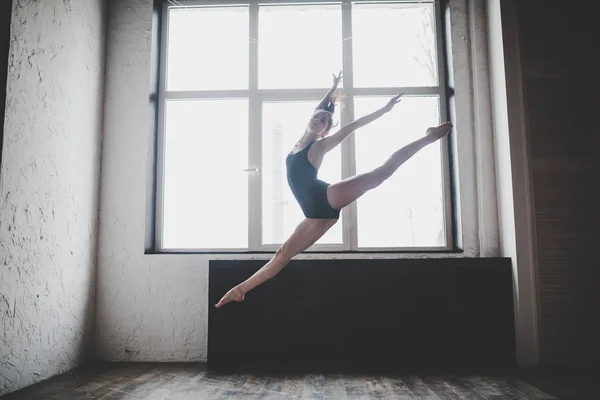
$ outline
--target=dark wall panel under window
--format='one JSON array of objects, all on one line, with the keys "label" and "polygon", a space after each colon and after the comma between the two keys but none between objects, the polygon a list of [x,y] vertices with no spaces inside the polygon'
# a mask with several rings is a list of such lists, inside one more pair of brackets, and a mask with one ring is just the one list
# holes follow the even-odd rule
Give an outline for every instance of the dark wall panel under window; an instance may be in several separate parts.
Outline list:
[{"label": "dark wall panel under window", "polygon": [[263,266],[265,261],[211,261],[209,271],[209,305],[208,363],[210,368],[227,368],[273,366],[293,368],[370,370],[488,368],[512,368],[515,364],[515,354],[511,265],[509,259],[417,259],[413,260],[293,260],[278,276],[248,293],[244,302],[231,304],[216,310],[214,305],[224,293]]}]

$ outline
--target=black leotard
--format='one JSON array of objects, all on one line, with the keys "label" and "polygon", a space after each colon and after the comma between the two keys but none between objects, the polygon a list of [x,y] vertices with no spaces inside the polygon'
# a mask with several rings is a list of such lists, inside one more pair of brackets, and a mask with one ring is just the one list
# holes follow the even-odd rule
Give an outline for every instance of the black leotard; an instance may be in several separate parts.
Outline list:
[{"label": "black leotard", "polygon": [[287,155],[286,159],[287,175],[288,183],[306,218],[331,219],[339,219],[340,210],[332,208],[327,199],[327,188],[331,185],[323,181],[317,179],[317,169],[308,161],[308,152],[313,142],[297,153]]}]

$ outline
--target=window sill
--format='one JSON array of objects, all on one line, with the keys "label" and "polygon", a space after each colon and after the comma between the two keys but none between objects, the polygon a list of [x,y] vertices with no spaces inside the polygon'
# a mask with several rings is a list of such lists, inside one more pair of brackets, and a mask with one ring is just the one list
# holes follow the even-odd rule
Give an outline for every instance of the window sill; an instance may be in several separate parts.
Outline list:
[{"label": "window sill", "polygon": [[[438,250],[432,249],[430,250],[417,249],[413,250],[341,250],[337,251],[327,250],[321,250],[305,251],[299,255],[317,255],[324,254],[329,255],[333,254],[346,255],[361,255],[374,254],[397,255],[445,255],[443,254],[451,255],[464,254],[464,249],[442,249]],[[143,255],[205,255],[228,256],[261,255],[273,255],[276,251],[168,251],[170,250],[162,251],[146,250]]]}]

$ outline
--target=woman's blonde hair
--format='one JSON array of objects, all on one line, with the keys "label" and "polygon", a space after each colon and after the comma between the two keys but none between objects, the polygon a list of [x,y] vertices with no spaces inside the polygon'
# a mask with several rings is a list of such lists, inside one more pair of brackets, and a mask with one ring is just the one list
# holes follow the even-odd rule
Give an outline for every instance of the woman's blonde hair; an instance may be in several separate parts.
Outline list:
[{"label": "woman's blonde hair", "polygon": [[328,114],[328,124],[324,131],[329,131],[334,126],[333,121],[333,115],[335,108],[335,104],[337,100],[343,98],[344,94],[340,91],[337,91],[332,94],[326,109],[322,108],[316,109],[314,115],[322,112]]}]

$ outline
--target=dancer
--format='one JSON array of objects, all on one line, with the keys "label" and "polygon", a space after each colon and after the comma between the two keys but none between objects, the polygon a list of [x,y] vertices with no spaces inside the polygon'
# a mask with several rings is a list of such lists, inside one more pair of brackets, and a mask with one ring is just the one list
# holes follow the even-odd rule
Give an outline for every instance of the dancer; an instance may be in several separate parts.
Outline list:
[{"label": "dancer", "polygon": [[369,172],[353,176],[333,184],[329,184],[317,179],[317,173],[325,155],[341,143],[356,130],[370,123],[392,110],[395,105],[401,101],[402,93],[392,98],[383,107],[340,128],[336,133],[328,135],[333,123],[332,118],[335,108],[335,92],[342,77],[341,70],[338,75],[333,74],[333,85],[311,116],[304,133],[286,158],[287,175],[288,183],[306,218],[297,226],[292,234],[278,249],[273,257],[263,267],[250,277],[227,292],[215,306],[218,308],[232,301],[243,301],[247,292],[277,275],[291,259],[311,246],[327,232],[338,220],[341,209],[355,201],[368,191],[377,187],[391,176],[400,166],[424,147],[441,139],[451,131],[452,125],[449,121],[437,127],[428,128],[423,137],[394,152],[381,166]]}]

